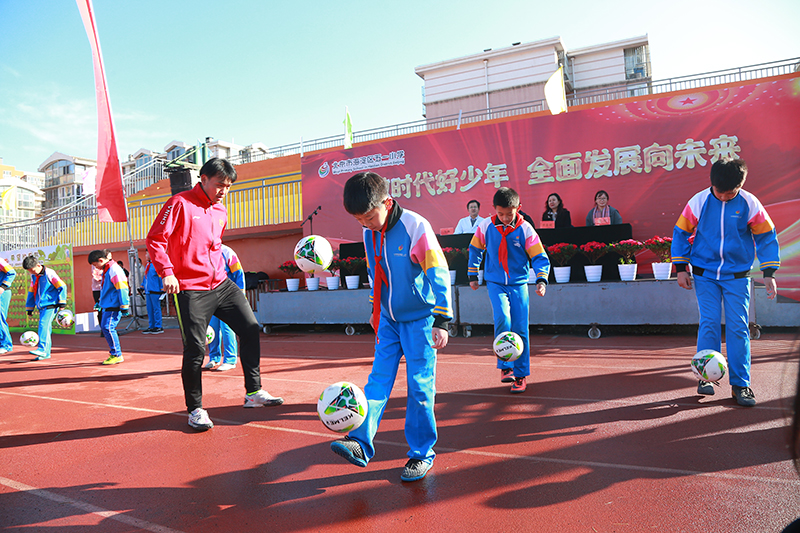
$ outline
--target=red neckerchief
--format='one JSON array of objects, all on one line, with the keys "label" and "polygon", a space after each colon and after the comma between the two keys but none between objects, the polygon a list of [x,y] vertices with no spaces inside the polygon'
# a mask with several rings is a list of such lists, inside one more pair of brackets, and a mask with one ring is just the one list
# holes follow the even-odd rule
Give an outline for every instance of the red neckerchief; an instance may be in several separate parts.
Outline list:
[{"label": "red neckerchief", "polygon": [[34,293],[34,305],[38,304],[39,294],[39,284],[38,286],[40,276],[44,274],[45,274],[45,268],[43,267],[39,274],[34,274],[35,278],[35,280],[33,284],[35,288]]},{"label": "red neckerchief", "polygon": [[498,258],[507,275],[509,274],[508,263],[508,250],[506,237],[519,226],[523,218],[518,212],[515,221],[515,225],[504,226],[497,215],[495,218],[495,227],[501,224],[502,228],[498,230],[502,236],[498,251]]},{"label": "red neckerchief", "polygon": [[146,279],[148,271],[152,264],[149,260],[145,268],[144,272],[144,276]]},{"label": "red neckerchief", "polygon": [[373,232],[373,246],[375,266],[375,278],[373,281],[373,310],[372,314],[373,322],[376,334],[376,343],[380,343],[377,332],[380,320],[380,311],[382,286],[385,282],[388,288],[388,280],[382,267],[380,262],[382,258],[382,250],[384,246],[385,238],[385,233],[389,222],[389,218],[394,207],[394,202],[388,210],[386,220],[380,231],[380,244],[376,237],[378,232]]}]

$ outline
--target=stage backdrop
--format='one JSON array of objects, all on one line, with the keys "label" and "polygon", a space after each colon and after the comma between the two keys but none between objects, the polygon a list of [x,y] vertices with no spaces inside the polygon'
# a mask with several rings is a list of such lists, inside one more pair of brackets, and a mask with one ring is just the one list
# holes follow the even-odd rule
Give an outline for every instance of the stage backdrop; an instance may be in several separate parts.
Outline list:
[{"label": "stage backdrop", "polygon": [[[632,224],[634,238],[643,240],[655,235],[670,236],[677,218],[691,195],[709,186],[709,165],[722,156],[739,156],[749,164],[749,176],[744,188],[759,197],[776,224],[782,249],[782,267],[778,275],[779,293],[800,299],[800,123],[800,76],[791,75],[761,80],[751,84],[735,84],[619,101],[610,105],[572,111],[554,116],[539,116],[358,145],[353,148],[312,154],[302,159],[303,205],[305,213],[323,206],[314,220],[314,233],[342,239],[361,240],[360,226],[343,210],[341,196],[344,183],[353,174],[370,169],[389,179],[391,195],[403,206],[427,217],[436,232],[456,226],[458,220],[467,215],[466,204],[471,198],[480,201],[482,217],[493,213],[491,201],[496,188],[509,185],[520,193],[524,209],[539,224],[548,194],[555,192],[561,196],[575,226],[583,226],[597,189],[609,192],[609,204],[619,210],[624,222]],[[645,253],[638,262],[648,264],[653,256]]]}]

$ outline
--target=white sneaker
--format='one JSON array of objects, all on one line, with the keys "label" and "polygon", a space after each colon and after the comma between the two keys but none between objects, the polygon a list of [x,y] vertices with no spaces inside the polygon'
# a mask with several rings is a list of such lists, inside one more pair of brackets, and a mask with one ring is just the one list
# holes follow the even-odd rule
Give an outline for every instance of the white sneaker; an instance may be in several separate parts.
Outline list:
[{"label": "white sneaker", "polygon": [[245,398],[243,407],[248,408],[252,408],[264,406],[275,406],[283,404],[283,398],[271,396],[268,392],[262,389],[254,393],[245,395]]},{"label": "white sneaker", "polygon": [[220,362],[209,361],[209,362],[205,364],[202,368],[204,369],[211,370],[215,370],[220,366]]},{"label": "white sneaker", "polygon": [[222,364],[215,368],[214,370],[219,371],[225,371],[237,368],[235,364],[223,363]]},{"label": "white sneaker", "polygon": [[3,354],[8,353],[12,350],[3,349],[0,349],[0,354]]},{"label": "white sneaker", "polygon": [[205,410],[201,408],[197,408],[189,414],[188,423],[189,426],[199,431],[205,431],[213,428],[213,424]]}]

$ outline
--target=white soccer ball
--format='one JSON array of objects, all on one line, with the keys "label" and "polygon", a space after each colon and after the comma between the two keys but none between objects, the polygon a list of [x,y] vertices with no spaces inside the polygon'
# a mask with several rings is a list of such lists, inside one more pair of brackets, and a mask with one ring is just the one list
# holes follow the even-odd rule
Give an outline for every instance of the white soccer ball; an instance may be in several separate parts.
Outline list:
[{"label": "white soccer ball", "polygon": [[508,331],[500,334],[493,340],[493,351],[497,357],[504,361],[516,361],[522,354],[524,349],[524,345],[521,337],[515,332]]},{"label": "white soccer ball", "polygon": [[206,335],[207,343],[210,344],[215,338],[215,332],[213,328],[209,325],[207,328]]},{"label": "white soccer ball", "polygon": [[58,325],[63,328],[68,328],[72,326],[74,322],[74,316],[72,312],[66,309],[62,309],[55,315],[55,320]]},{"label": "white soccer ball", "polygon": [[294,251],[294,258],[296,263],[301,270],[308,273],[317,273],[326,270],[330,265],[333,258],[333,252],[330,243],[323,237],[315,235],[310,235],[301,239],[297,244]]},{"label": "white soccer ball", "polygon": [[692,372],[698,380],[710,382],[716,382],[723,378],[727,372],[727,363],[725,357],[720,353],[714,350],[707,349],[699,351],[692,359],[691,364]]},{"label": "white soccer ball", "polygon": [[22,333],[20,337],[20,342],[24,345],[33,347],[38,345],[39,341],[39,337],[37,333],[33,331],[27,331]]},{"label": "white soccer ball", "polygon": [[344,382],[338,382],[326,388],[320,396],[317,405],[317,410],[319,418],[326,427],[334,432],[345,433],[355,429],[361,425],[366,418],[368,407],[366,398],[361,389],[352,383]]}]

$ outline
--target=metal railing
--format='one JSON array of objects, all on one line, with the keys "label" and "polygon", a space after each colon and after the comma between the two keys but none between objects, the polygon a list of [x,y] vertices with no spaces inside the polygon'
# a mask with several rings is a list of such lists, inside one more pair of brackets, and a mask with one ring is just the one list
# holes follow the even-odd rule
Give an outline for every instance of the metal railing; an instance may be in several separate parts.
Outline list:
[{"label": "metal railing", "polygon": [[[579,90],[567,97],[568,107],[598,103],[630,97],[634,97],[750,80],[797,72],[800,65],[800,57],[785,60],[654,81],[643,79],[631,80],[623,84],[583,91]],[[420,120],[355,132],[353,136],[353,143],[368,142],[385,138],[457,126],[459,122],[459,113],[434,118]],[[340,134],[323,138],[278,146],[269,149],[267,154],[249,154],[244,161],[241,156],[233,156],[229,159],[234,165],[271,158],[342,147],[345,135]],[[506,106],[461,113],[460,119],[461,125],[482,121],[526,114],[546,110],[545,99]]]},{"label": "metal railing", "polygon": [[[0,250],[9,250],[66,243],[70,243],[74,246],[104,245],[129,240],[127,223],[100,223],[97,218],[96,196],[92,195],[39,219],[0,225]],[[269,178],[248,182],[246,187],[230,190],[224,203],[228,210],[228,230],[302,221],[302,199],[300,174],[294,174],[278,178]],[[170,195],[166,194],[128,202],[128,212],[133,240],[144,239],[154,219]]]}]

